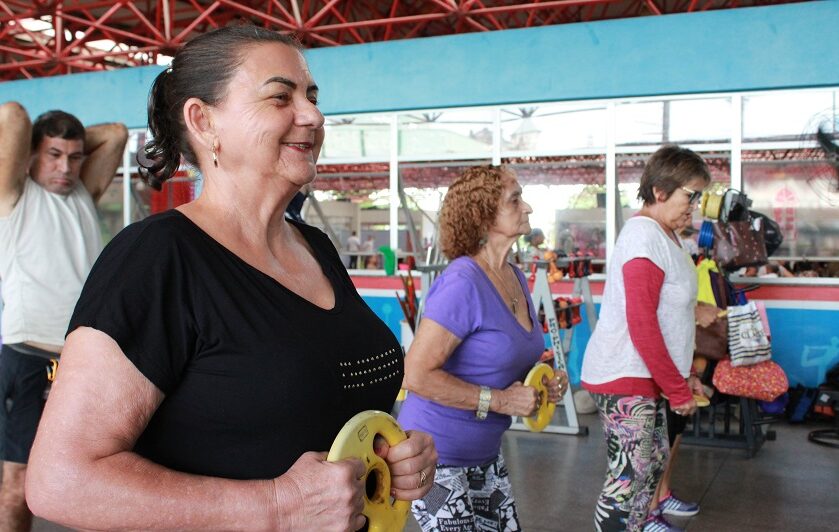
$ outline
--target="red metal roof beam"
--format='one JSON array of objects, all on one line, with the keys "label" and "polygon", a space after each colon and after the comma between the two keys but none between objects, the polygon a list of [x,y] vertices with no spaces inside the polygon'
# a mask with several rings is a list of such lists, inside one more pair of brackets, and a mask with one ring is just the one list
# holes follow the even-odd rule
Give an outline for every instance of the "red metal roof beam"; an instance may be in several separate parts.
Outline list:
[{"label": "red metal roof beam", "polygon": [[[399,0],[395,0],[391,3],[391,7],[389,13],[388,19],[393,20],[396,12],[399,6]],[[384,34],[383,40],[388,41],[392,33],[393,27],[393,22],[387,24]]]},{"label": "red metal roof beam", "polygon": [[38,37],[26,28],[22,24],[20,19],[17,18],[16,14],[10,10],[6,4],[0,3],[0,9],[6,11],[12,18],[15,22],[15,26],[19,28],[20,30],[31,38],[33,43],[44,51],[46,53],[50,55],[51,51],[41,43]]},{"label": "red metal roof beam", "polygon": [[[497,30],[503,30],[508,28],[501,25],[498,21],[492,14],[486,16],[496,29]],[[473,0],[481,9],[486,9],[486,6],[479,0]],[[471,6],[473,3],[468,4]],[[470,10],[466,13],[471,12]]]},{"label": "red metal roof beam", "polygon": [[515,11],[525,11],[531,9],[537,9],[566,8],[575,6],[592,5],[607,3],[617,3],[622,0],[553,0],[555,1],[537,2],[533,2],[526,4],[511,5],[474,9],[470,11],[473,14],[481,14],[483,15],[495,13],[503,13]]},{"label": "red metal roof beam", "polygon": [[310,31],[324,32],[333,31],[350,27],[370,27],[383,26],[392,23],[404,24],[418,22],[428,22],[443,19],[449,16],[449,14],[437,13],[433,14],[425,14],[404,16],[391,19],[387,19],[360,21],[343,24],[332,24],[313,27]]},{"label": "red metal roof beam", "polygon": [[309,29],[318,24],[332,9],[340,0],[329,0],[326,5],[322,8],[314,15],[306,21],[304,23],[303,28]]},{"label": "red metal roof beam", "polygon": [[646,0],[646,4],[650,11],[655,15],[661,15],[662,11],[659,9],[654,0]]},{"label": "red metal roof beam", "polygon": [[[90,35],[95,28],[101,31],[106,38],[115,41],[111,36],[111,34],[134,39],[141,42],[151,45],[156,45],[160,44],[158,41],[139,34],[126,31],[105,24],[110,17],[123,6],[122,2],[115,4],[101,16],[97,19],[93,20],[89,20],[72,15],[64,14],[63,19],[75,22],[89,27],[84,33],[84,36],[74,41],[70,46],[75,46]],[[86,13],[88,16],[93,17],[92,13]]]},{"label": "red metal roof beam", "polygon": [[[365,41],[354,27],[351,27],[346,30],[356,39],[357,43],[365,43]],[[331,8],[332,12],[337,19],[342,23],[348,23],[349,21],[335,8]]]}]

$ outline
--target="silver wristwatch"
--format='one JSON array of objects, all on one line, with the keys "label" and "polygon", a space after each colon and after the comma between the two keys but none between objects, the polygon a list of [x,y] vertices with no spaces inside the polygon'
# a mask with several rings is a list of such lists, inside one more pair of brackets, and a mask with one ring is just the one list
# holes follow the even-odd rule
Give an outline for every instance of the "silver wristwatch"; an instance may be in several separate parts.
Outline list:
[{"label": "silver wristwatch", "polygon": [[491,400],[491,389],[486,386],[481,386],[477,410],[476,411],[476,418],[479,420],[485,420],[489,411],[490,404]]}]

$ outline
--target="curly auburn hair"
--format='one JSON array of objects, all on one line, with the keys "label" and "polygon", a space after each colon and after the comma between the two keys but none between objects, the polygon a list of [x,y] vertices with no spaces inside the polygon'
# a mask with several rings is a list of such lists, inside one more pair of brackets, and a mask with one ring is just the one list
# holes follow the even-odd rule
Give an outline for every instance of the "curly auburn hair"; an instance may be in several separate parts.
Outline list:
[{"label": "curly auburn hair", "polygon": [[442,252],[451,260],[466,255],[475,255],[484,243],[489,230],[495,220],[504,186],[503,179],[512,175],[505,166],[482,165],[466,169],[450,187],[445,197],[439,214],[440,242]]}]

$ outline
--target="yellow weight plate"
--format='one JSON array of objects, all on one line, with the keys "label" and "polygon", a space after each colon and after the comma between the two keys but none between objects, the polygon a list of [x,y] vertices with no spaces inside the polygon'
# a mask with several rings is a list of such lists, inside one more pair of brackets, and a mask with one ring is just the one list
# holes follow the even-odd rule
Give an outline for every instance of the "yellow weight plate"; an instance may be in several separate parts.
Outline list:
[{"label": "yellow weight plate", "polygon": [[[697,405],[697,407],[702,408],[709,406],[710,402],[709,398],[701,395],[694,394],[693,397]],[[669,400],[667,396],[662,392],[661,397]]]},{"label": "yellow weight plate", "polygon": [[710,405],[710,401],[707,397],[699,395],[694,395],[693,397],[699,408],[703,408],[708,406]]},{"label": "yellow weight plate", "polygon": [[719,219],[720,213],[723,203],[724,195],[714,192],[707,192],[703,195],[701,207],[701,213],[704,217],[715,220]]},{"label": "yellow weight plate", "polygon": [[334,462],[349,458],[360,458],[366,467],[364,478],[366,488],[363,514],[368,518],[368,531],[373,532],[388,532],[403,530],[410,506],[410,501],[391,501],[391,475],[386,462],[374,452],[373,442],[376,435],[382,435],[390,447],[408,438],[394,418],[387,413],[375,410],[369,410],[357,414],[346,423],[333,442],[327,457],[327,461]]},{"label": "yellow weight plate", "polygon": [[396,401],[403,401],[406,399],[407,395],[407,390],[403,388],[401,388],[397,396]]},{"label": "yellow weight plate", "polygon": [[548,401],[548,392],[547,388],[542,381],[542,377],[546,375],[549,380],[554,378],[554,371],[552,367],[544,363],[539,363],[530,370],[524,381],[524,385],[534,387],[540,394],[541,402],[536,415],[529,417],[523,417],[523,423],[533,432],[541,432],[548,425],[554,414],[556,404]]}]

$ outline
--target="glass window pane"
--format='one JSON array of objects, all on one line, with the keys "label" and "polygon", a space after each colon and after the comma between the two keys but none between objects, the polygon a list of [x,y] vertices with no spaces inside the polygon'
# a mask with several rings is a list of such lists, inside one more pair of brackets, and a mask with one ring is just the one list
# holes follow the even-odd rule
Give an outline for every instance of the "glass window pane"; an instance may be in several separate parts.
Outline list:
[{"label": "glass window pane", "polygon": [[669,105],[669,115],[665,115],[665,128],[668,132],[666,142],[691,143],[724,142],[730,140],[732,127],[731,106],[730,98],[686,100],[675,100],[664,103],[665,111]]},{"label": "glass window pane", "polygon": [[588,253],[599,259],[605,259],[605,155],[592,155],[588,156],[543,158],[535,161],[509,160],[508,165],[514,170],[523,189],[523,199],[531,205],[533,212],[530,216],[532,227],[542,229],[545,234],[547,248],[559,250],[567,254],[579,252]]},{"label": "glass window pane", "polygon": [[[622,223],[643,207],[643,201],[638,198],[638,193],[640,186],[640,181],[646,162],[652,154],[619,154],[617,158],[617,174],[620,197],[622,220],[618,220],[619,224],[618,231],[622,225]],[[718,184],[726,187],[730,185],[730,153],[708,153],[699,153],[709,166],[712,174],[712,184]],[[694,226],[698,228],[701,224],[701,215],[698,208],[694,212]]]},{"label": "glass window pane", "polygon": [[621,145],[635,145],[658,144],[663,143],[663,131],[664,109],[663,102],[640,102],[626,103],[616,106],[616,144]]},{"label": "glass window pane", "polygon": [[389,160],[390,119],[388,115],[355,115],[353,116],[327,117],[325,125],[325,138],[319,161],[328,163],[330,159],[353,160],[376,160],[385,161]]},{"label": "glass window pane", "polygon": [[[166,211],[193,200],[200,192],[201,179],[198,171],[191,167],[183,167],[173,177],[164,182],[160,191],[154,189],[143,182],[140,178],[135,176],[131,181],[131,221],[137,221],[151,215]],[[114,181],[109,190],[117,189],[120,197],[121,204],[122,186],[122,179]],[[120,206],[120,214],[122,210]]]},{"label": "glass window pane", "polygon": [[101,232],[103,244],[109,242],[123,227],[123,179],[121,176],[115,178],[99,199],[97,206],[100,222]]},{"label": "glass window pane", "polygon": [[799,91],[743,96],[743,139],[750,141],[773,140],[799,140],[814,133],[820,125],[832,126],[836,119],[836,99],[834,91]]},{"label": "glass window pane", "polygon": [[[124,191],[123,187],[124,179],[123,159],[121,159],[116,175],[97,203],[97,209],[99,214],[103,243],[107,243],[112,238],[124,227],[123,213],[124,209]],[[148,188],[140,179],[138,172],[137,154],[142,152],[146,141],[149,136],[147,130],[143,129],[130,130],[126,148],[128,157],[131,192],[131,221],[137,221],[148,215],[148,196],[137,192]]]},{"label": "glass window pane", "polygon": [[526,152],[538,155],[547,155],[574,149],[597,148],[605,148],[606,112],[604,107],[581,103],[575,104],[547,104],[535,106],[510,107],[502,109],[502,152],[506,154]]},{"label": "glass window pane", "polygon": [[[143,152],[144,146],[148,138],[152,138],[146,129],[138,129],[136,130],[130,130],[126,148],[128,152],[128,157],[130,172],[136,173],[138,165],[137,160],[137,154]],[[122,161],[120,161],[120,167],[117,172],[119,174],[123,173],[121,167]]]},{"label": "glass window pane", "polygon": [[633,102],[620,104],[616,108],[616,141],[618,145],[639,145],[660,144],[669,142],[692,143],[725,142],[731,138],[731,107],[730,98],[702,98],[703,99],[657,101],[653,102]]},{"label": "glass window pane", "polygon": [[490,157],[492,152],[493,136],[493,111],[484,109],[468,110],[411,112],[399,115],[399,160],[423,160]]},{"label": "glass window pane", "polygon": [[348,199],[361,198],[366,198],[370,191],[389,189],[389,165],[385,162],[380,163],[342,164],[319,164],[317,170],[318,174],[312,186],[315,190],[324,191],[335,191],[339,197]]},{"label": "glass window pane", "polygon": [[802,151],[774,150],[775,151],[744,152],[743,176],[744,188],[753,203],[752,208],[772,218],[780,225],[784,238],[782,245],[773,256],[798,258],[839,257],[839,194],[836,170],[822,159],[821,154],[810,155]]},{"label": "glass window pane", "polygon": [[[314,196],[319,203],[320,211],[315,208],[311,199],[306,203],[303,213],[305,221],[328,232],[327,223],[335,236],[334,241],[346,265],[356,268],[381,268],[381,255],[376,251],[382,246],[388,246],[390,241],[390,206],[392,201],[389,185],[389,165],[385,163],[367,163],[363,164],[341,164],[319,165],[318,177],[313,184]],[[445,163],[412,164],[399,167],[405,190],[406,200],[413,213],[414,228],[418,231],[420,251],[433,236],[434,222],[427,226],[424,216],[416,208],[419,203],[424,211],[429,207],[422,192],[417,194],[415,186],[434,187],[436,183],[448,184],[455,179],[460,171],[449,169]],[[401,254],[397,259],[404,260],[404,254],[416,250],[413,240],[409,236],[409,222],[401,208],[398,214],[397,246]],[[354,230],[369,249],[353,260],[346,243]],[[437,210],[441,196],[432,204],[433,210]]]}]

